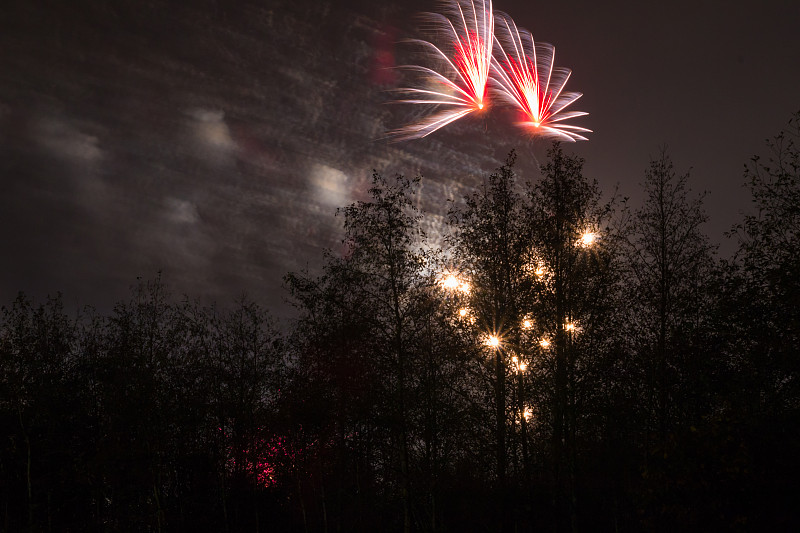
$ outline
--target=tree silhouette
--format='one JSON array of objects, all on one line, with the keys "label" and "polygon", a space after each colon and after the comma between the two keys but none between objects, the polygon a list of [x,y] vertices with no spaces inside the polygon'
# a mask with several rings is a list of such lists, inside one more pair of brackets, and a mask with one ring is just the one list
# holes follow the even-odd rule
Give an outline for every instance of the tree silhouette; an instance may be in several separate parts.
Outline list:
[{"label": "tree silhouette", "polygon": [[508,462],[507,435],[509,408],[517,409],[509,404],[507,383],[511,356],[510,347],[519,345],[521,312],[530,287],[526,265],[530,243],[528,226],[523,216],[521,195],[515,190],[515,179],[513,171],[516,155],[512,151],[502,166],[486,180],[482,188],[466,198],[465,207],[451,210],[450,217],[452,232],[451,240],[455,262],[467,278],[470,287],[469,314],[475,318],[479,340],[492,336],[499,339],[499,344],[477,355],[482,358],[490,355],[493,362],[493,376],[488,379],[493,390],[495,467],[497,488],[498,519],[504,529],[508,527],[507,503],[509,498],[507,474]]},{"label": "tree silhouette", "polygon": [[702,196],[691,197],[687,175],[677,174],[665,150],[648,165],[642,185],[646,201],[638,208],[618,209],[583,172],[583,161],[554,145],[537,181],[517,183],[514,152],[478,189],[450,211],[445,250],[432,245],[421,230],[425,216],[415,209],[418,180],[374,176],[368,198],[338,210],[344,229],[343,253],[325,252],[319,273],[289,273],[284,280],[297,315],[285,324],[246,296],[212,307],[171,295],[160,276],[142,281],[106,315],[87,307],[71,317],[58,296],[36,303],[21,295],[0,312],[0,528],[4,531],[359,531],[706,530],[799,529],[796,500],[800,467],[799,311],[800,159],[797,146],[799,113],[770,145],[770,160],[753,159],[746,172],[755,207],[731,233],[740,244],[736,257],[718,264],[703,231]]},{"label": "tree silhouette", "polygon": [[549,367],[551,399],[549,409],[552,431],[552,449],[556,491],[555,498],[558,529],[577,528],[577,501],[576,470],[578,455],[578,439],[582,438],[580,426],[592,411],[590,400],[595,393],[592,388],[599,385],[586,378],[592,375],[592,366],[599,358],[602,344],[596,336],[602,332],[613,292],[616,286],[611,267],[613,259],[613,237],[605,230],[612,206],[601,204],[598,186],[583,176],[583,159],[566,155],[557,143],[549,152],[549,160],[543,168],[543,179],[531,187],[529,212],[534,248],[544,270],[538,281],[534,315],[541,325],[542,331],[552,339],[550,348],[542,352],[543,363]]},{"label": "tree silhouette", "polygon": [[692,354],[681,353],[681,344],[686,346],[693,330],[699,327],[704,309],[702,294],[712,269],[712,248],[701,229],[707,218],[702,207],[702,196],[692,200],[688,196],[688,174],[677,175],[667,152],[663,149],[658,158],[650,162],[643,186],[646,197],[643,207],[635,211],[627,243],[628,266],[631,277],[631,293],[637,296],[629,318],[636,333],[640,361],[645,361],[648,386],[654,397],[647,398],[653,424],[663,445],[673,424],[672,419],[685,419],[689,414],[672,396],[688,399],[689,395],[682,385],[690,380],[690,362],[680,359]]}]

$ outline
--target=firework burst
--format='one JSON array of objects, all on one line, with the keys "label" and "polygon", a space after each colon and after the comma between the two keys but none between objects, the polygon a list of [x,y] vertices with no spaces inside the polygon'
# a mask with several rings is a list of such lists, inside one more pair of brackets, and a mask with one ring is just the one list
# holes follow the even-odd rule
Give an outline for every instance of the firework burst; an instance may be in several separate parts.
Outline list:
[{"label": "firework burst", "polygon": [[568,141],[589,140],[580,133],[587,133],[592,131],[575,125],[562,124],[562,121],[589,114],[581,111],[563,111],[580,97],[582,93],[562,91],[572,72],[568,69],[554,66],[555,47],[548,43],[536,43],[529,31],[518,28],[509,16],[498,12],[498,30],[495,35],[498,45],[495,50],[492,73],[493,86],[498,98],[521,111],[525,119],[518,124],[534,135]]},{"label": "firework burst", "polygon": [[[492,50],[494,42],[494,21],[491,0],[455,0],[445,4],[444,14],[431,13],[422,16],[436,37],[430,41],[416,39],[411,41],[420,45],[434,62],[438,64],[438,68],[413,65],[401,67],[421,74],[425,86],[397,89],[405,97],[396,101],[400,103],[425,104],[437,107],[435,112],[420,120],[389,134],[398,140],[421,138],[467,115],[484,110],[487,106],[487,88],[492,62]],[[431,41],[447,43],[440,47]]]}]

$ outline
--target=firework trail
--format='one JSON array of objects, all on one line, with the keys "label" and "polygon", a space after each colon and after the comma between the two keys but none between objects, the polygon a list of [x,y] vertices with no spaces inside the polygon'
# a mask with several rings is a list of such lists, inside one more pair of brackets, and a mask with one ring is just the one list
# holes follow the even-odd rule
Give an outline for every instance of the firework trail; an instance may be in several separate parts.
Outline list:
[{"label": "firework trail", "polygon": [[533,135],[567,141],[589,140],[580,134],[592,131],[585,128],[561,123],[562,121],[589,114],[581,111],[564,111],[564,109],[581,97],[582,93],[562,91],[572,72],[568,69],[554,67],[555,47],[548,43],[535,43],[530,31],[519,29],[507,14],[498,13],[498,30],[495,34],[497,42],[492,72],[493,89],[500,100],[520,110],[526,119],[519,124]]},{"label": "firework trail", "polygon": [[397,89],[406,97],[395,102],[400,103],[436,105],[437,110],[419,121],[389,133],[395,140],[406,140],[424,137],[441,128],[471,113],[482,111],[487,105],[487,88],[492,62],[492,50],[494,42],[494,19],[491,0],[454,0],[444,4],[445,14],[432,13],[424,14],[425,19],[437,40],[448,44],[441,47],[432,42],[419,39],[410,41],[421,45],[438,64],[438,69],[415,65],[400,67],[420,73],[426,82],[423,87]]}]

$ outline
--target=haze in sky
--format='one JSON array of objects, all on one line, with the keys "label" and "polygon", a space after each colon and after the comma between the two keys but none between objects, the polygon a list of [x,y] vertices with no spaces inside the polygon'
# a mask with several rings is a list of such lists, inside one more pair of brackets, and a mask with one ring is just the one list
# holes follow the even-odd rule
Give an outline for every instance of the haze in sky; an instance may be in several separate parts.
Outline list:
[{"label": "haze in sky", "polygon": [[[459,201],[516,148],[520,181],[536,180],[549,143],[527,138],[501,113],[463,120],[420,140],[386,143],[385,132],[417,118],[424,110],[389,104],[390,90],[408,81],[397,68],[411,53],[404,39],[418,36],[416,14],[437,8],[434,2],[395,3],[290,1],[197,2],[190,6],[161,0],[105,2],[89,0],[52,5],[14,0],[0,8],[0,241],[4,243],[0,269],[0,301],[8,303],[20,289],[38,297],[62,291],[69,303],[111,307],[140,276],[148,278],[161,270],[173,291],[227,304],[244,292],[272,307],[283,308],[282,277],[287,271],[320,266],[322,249],[339,247],[341,219],[334,218],[336,208],[365,197],[372,173],[423,175],[419,203],[426,212],[429,234],[442,235],[449,200]],[[639,185],[650,158],[666,145],[679,172],[691,171],[690,185],[696,192],[707,191],[708,233],[724,255],[734,249],[722,236],[748,207],[749,193],[743,186],[742,167],[798,111],[800,4],[774,0],[746,10],[727,3],[538,3],[499,0],[494,3],[540,40],[555,44],[557,64],[573,69],[566,89],[585,93],[576,107],[590,113],[579,122],[593,131],[588,140],[566,148],[586,159],[585,171],[609,196],[616,190],[638,203]]]}]

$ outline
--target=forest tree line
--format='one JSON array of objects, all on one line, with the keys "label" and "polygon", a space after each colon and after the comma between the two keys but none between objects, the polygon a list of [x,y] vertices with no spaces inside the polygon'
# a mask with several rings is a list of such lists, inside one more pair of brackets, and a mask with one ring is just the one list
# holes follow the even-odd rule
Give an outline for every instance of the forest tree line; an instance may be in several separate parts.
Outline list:
[{"label": "forest tree line", "polygon": [[160,277],[140,284],[106,316],[88,308],[76,316],[66,311],[59,295],[37,304],[22,295],[3,308],[0,323],[0,527],[4,531],[404,531],[704,531],[797,530],[800,526],[800,280],[800,114],[795,115],[786,130],[769,142],[770,157],[753,159],[744,172],[755,209],[730,231],[738,246],[735,256],[720,260],[704,232],[703,196],[690,192],[688,174],[675,170],[666,151],[651,161],[643,176],[644,202],[633,208],[623,199],[604,200],[596,183],[583,176],[583,161],[553,144],[538,181],[525,184],[514,175],[514,152],[475,192],[450,209],[445,244],[432,246],[422,229],[424,215],[416,210],[417,180],[375,174],[369,199],[338,210],[345,231],[344,254],[326,253],[320,273],[290,272],[284,281],[298,318],[281,328],[266,309],[245,298],[227,309],[173,297]]}]

